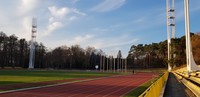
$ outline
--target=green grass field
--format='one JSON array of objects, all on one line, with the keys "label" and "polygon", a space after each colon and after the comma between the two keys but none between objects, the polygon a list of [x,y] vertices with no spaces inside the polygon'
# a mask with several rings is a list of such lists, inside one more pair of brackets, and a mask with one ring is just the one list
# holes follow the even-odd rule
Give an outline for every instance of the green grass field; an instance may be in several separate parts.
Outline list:
[{"label": "green grass field", "polygon": [[127,94],[126,93],[125,97],[138,97],[139,96],[147,89],[155,82],[164,74],[160,74],[158,77],[154,78],[147,82],[138,87]]},{"label": "green grass field", "polygon": [[[108,73],[92,72],[88,72],[78,71],[80,72],[74,71],[62,71],[56,70],[58,71],[52,70],[0,70],[0,86],[5,85],[11,84],[24,83],[28,83],[37,82],[48,81],[57,80],[68,79],[77,78],[81,78],[96,77],[113,75],[115,73]],[[116,72],[115,74],[117,74]]]}]

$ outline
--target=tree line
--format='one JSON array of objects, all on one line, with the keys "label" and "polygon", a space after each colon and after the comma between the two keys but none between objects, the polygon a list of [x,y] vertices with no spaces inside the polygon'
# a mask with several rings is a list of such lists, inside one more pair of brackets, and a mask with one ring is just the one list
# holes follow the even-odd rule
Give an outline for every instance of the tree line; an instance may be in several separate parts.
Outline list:
[{"label": "tree line", "polygon": [[[0,66],[1,68],[8,67],[13,67],[11,68],[19,67],[26,68],[28,67],[29,59],[29,46],[30,42],[29,42],[24,39],[18,39],[18,37],[14,35],[7,36],[5,33],[1,32],[0,33]],[[41,43],[37,43],[35,44],[36,46],[36,63],[39,65],[43,64],[46,51],[46,47]]]},{"label": "tree line", "polygon": [[[159,43],[145,44],[132,45],[131,47],[126,61],[125,60],[120,60],[122,57],[121,51],[118,51],[117,58],[113,58],[113,56],[109,56],[105,57],[105,53],[101,50],[98,50],[93,47],[87,47],[85,50],[78,45],[72,45],[71,47],[65,46],[60,46],[54,49],[50,50],[41,43],[35,43],[36,46],[35,51],[35,61],[34,68],[65,69],[94,69],[97,64],[101,69],[108,70],[109,68],[115,70],[113,69],[125,68],[124,62],[126,62],[128,69],[133,68],[162,68],[167,67],[167,63],[169,62],[173,64],[173,66],[180,66],[186,64],[185,51],[185,36],[183,36],[179,38],[172,39],[172,54],[174,58],[168,61],[167,56],[167,42],[166,40]],[[29,56],[30,50],[29,48],[30,42],[23,39],[18,39],[18,37],[14,35],[7,36],[4,32],[0,32],[0,68],[10,67],[14,68],[17,67],[28,68],[29,62]],[[199,42],[200,40],[200,36],[195,34],[191,34],[191,40],[193,48],[193,53],[195,61],[200,65],[200,46]]]},{"label": "tree line", "polygon": [[[111,64],[111,57],[106,57],[105,53],[101,50],[98,50],[93,47],[88,47],[85,49],[82,48],[78,45],[72,45],[71,47],[65,46],[61,46],[57,47],[54,49],[50,50],[41,43],[36,42],[35,45],[35,55],[34,60],[35,58],[34,64],[34,68],[38,68],[45,69],[43,68],[50,69],[96,69],[95,66],[98,65],[99,69],[107,70],[112,66],[107,66]],[[4,33],[0,31],[0,66],[1,68],[10,67],[15,68],[17,67],[28,68],[29,62],[30,47],[30,42],[25,40],[26,39],[18,39],[18,37],[14,35],[8,36]],[[117,62],[121,56],[121,50],[118,55],[118,59],[114,59],[113,57],[112,61],[116,60],[115,65],[122,61]],[[118,65],[116,65],[116,70]],[[104,59],[101,58],[104,57]]]},{"label": "tree line", "polygon": [[[185,36],[181,36],[183,37],[172,39],[171,42],[172,40],[171,44],[172,48],[171,52],[170,52],[173,58],[170,60],[168,60],[167,55],[168,57],[167,50],[167,40],[157,43],[148,44],[142,45],[144,44],[133,45],[131,46],[128,57],[128,65],[129,67],[138,68],[158,68],[167,67],[168,62],[172,63],[172,67],[178,67],[182,65],[186,64],[185,43]],[[200,36],[196,34],[192,33],[191,34],[191,40],[193,53],[195,61],[198,64],[200,64],[200,46],[199,42],[200,40]]]}]

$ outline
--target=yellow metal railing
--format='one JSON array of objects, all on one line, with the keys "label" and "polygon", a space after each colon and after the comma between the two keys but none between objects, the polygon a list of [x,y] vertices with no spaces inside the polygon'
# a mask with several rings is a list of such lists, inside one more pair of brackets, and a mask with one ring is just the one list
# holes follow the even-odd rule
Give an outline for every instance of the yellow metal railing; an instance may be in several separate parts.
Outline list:
[{"label": "yellow metal railing", "polygon": [[170,73],[166,72],[165,72],[163,76],[161,77],[155,82],[145,91],[138,97],[159,97],[162,90],[164,86],[164,85],[168,78],[168,74]]},{"label": "yellow metal railing", "polygon": [[[173,73],[186,87],[190,90],[198,97],[200,96],[200,92],[198,91],[200,91],[200,87],[197,85],[200,84],[200,78],[197,77],[192,75],[188,75],[187,73],[179,72],[173,72]],[[194,82],[196,83],[193,83]]]}]

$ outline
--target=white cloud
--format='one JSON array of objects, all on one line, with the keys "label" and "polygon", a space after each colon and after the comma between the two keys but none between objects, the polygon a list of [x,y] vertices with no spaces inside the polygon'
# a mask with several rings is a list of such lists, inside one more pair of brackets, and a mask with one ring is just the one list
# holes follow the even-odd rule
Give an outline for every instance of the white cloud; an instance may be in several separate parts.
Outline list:
[{"label": "white cloud", "polygon": [[104,0],[104,1],[90,10],[100,12],[106,12],[114,10],[119,8],[123,5],[125,4],[126,0]]},{"label": "white cloud", "polygon": [[[85,35],[75,36],[75,37],[69,40],[65,40],[65,43],[67,43],[67,45],[73,45],[78,44],[85,47],[89,46],[88,42],[95,37],[93,36],[95,35],[87,34]],[[84,45],[83,46],[83,44],[84,44]]]},{"label": "white cloud", "polygon": [[[118,51],[121,50],[123,53],[123,57],[127,56],[127,52],[129,49],[130,45],[135,44],[140,40],[136,38],[132,39],[131,38],[127,36],[123,36],[116,38],[117,37],[109,38],[104,38],[92,35],[90,35],[86,36],[88,35],[84,36],[85,37],[81,36],[77,37],[72,41],[74,42],[71,42],[71,45],[76,44],[78,43],[80,46],[86,48],[84,47],[90,46],[95,47],[97,49],[101,49],[106,52],[106,54],[110,55],[114,55],[115,58],[116,56]],[[65,41],[64,43],[66,43]],[[75,40],[77,41],[74,41]]]},{"label": "white cloud", "polygon": [[24,17],[22,21],[23,30],[22,28],[23,35],[22,33],[20,36],[20,37],[24,37],[29,40],[30,40],[31,36],[30,37],[31,33],[31,21],[32,23],[31,18],[33,17],[27,17],[29,16],[25,17]]},{"label": "white cloud", "polygon": [[19,7],[18,13],[21,15],[23,15],[29,13],[35,9],[39,4],[38,5],[38,1],[41,1],[39,0],[21,0],[21,3]]},{"label": "white cloud", "polygon": [[77,14],[84,16],[86,16],[86,14],[82,12],[81,12],[77,9],[76,8],[72,8],[72,11]]},{"label": "white cloud", "polygon": [[59,8],[55,6],[50,6],[52,7],[48,7],[48,9],[51,15],[48,20],[49,20],[48,27],[47,25],[46,30],[42,31],[44,33],[40,36],[42,37],[46,36],[50,34],[56,30],[61,28],[67,24],[77,19],[81,16],[85,16],[86,14],[82,12],[81,13],[78,9],[74,8],[65,7]]},{"label": "white cloud", "polygon": [[74,8],[70,8],[66,7],[58,8],[56,6],[55,6],[48,7],[49,10],[52,16],[52,17],[57,18],[63,19],[64,18],[68,15],[71,14],[76,14],[82,16],[86,16],[86,14],[82,12],[81,13],[78,9]]},{"label": "white cloud", "polygon": [[[83,16],[86,16],[86,14],[78,9],[74,8],[76,7],[71,8],[67,6],[63,7],[59,6],[58,2],[46,0],[13,0],[4,0],[0,5],[0,19],[1,23],[0,24],[1,28],[0,30],[4,31],[8,36],[14,34],[20,38],[24,38],[28,40],[30,40],[31,36],[31,30],[32,18],[34,17],[38,18],[38,29],[37,34],[38,32],[37,40],[39,41],[43,39],[41,38],[47,37],[55,31],[64,27],[65,26],[66,27],[72,22],[73,22]],[[73,0],[69,2],[77,2],[80,0]]]},{"label": "white cloud", "polygon": [[93,35],[86,35],[84,36],[78,36],[74,38],[75,43],[78,43],[83,42],[92,38],[93,38]]},{"label": "white cloud", "polygon": [[[20,38],[27,38],[25,39],[29,40],[31,36],[31,23],[32,17],[33,17],[35,13],[35,9],[39,6],[38,1],[40,0],[17,0],[19,1],[5,0],[7,1],[3,1],[0,6],[2,6],[2,8],[0,8],[0,20],[2,24],[6,24],[6,25],[5,29],[1,29],[8,35],[10,35],[14,34]],[[13,3],[10,3],[11,2]]]},{"label": "white cloud", "polygon": [[[108,51],[109,53],[113,52],[113,53],[118,51],[116,50],[122,50],[122,48],[127,47],[128,50],[129,48],[129,46],[133,44],[135,44],[140,40],[136,38],[133,39],[127,36],[121,36],[117,38],[116,37],[104,38],[106,37],[102,38],[101,36],[97,35],[89,34],[85,34],[87,35],[79,35],[72,37],[65,37],[67,38],[63,40],[49,41],[48,44],[49,46],[50,44],[51,48],[55,48],[56,46],[65,45],[69,46],[77,44],[84,48],[90,46],[95,47],[97,49],[102,49],[104,51]],[[115,48],[117,49],[112,49]],[[124,52],[126,52],[125,50]]]},{"label": "white cloud", "polygon": [[70,9],[68,7],[58,8],[56,6],[55,6],[48,7],[49,10],[52,16],[53,17],[58,18],[62,18],[66,16],[66,15],[70,13]]},{"label": "white cloud", "polygon": [[54,30],[55,30],[60,28],[64,25],[60,22],[53,22],[49,24],[46,31],[41,35],[44,36],[51,34]]},{"label": "white cloud", "polygon": [[119,47],[126,45],[133,44],[139,40],[137,39],[128,40],[122,39],[124,40],[118,39],[113,39],[109,40],[102,40],[97,42],[96,41],[94,45],[93,43],[93,46],[99,49],[101,48],[102,49],[108,48]]},{"label": "white cloud", "polygon": [[63,40],[49,41],[47,44],[52,48],[54,48],[58,46],[64,45],[71,46],[76,44],[81,45],[81,47],[93,46],[88,43],[93,39],[94,39],[95,36],[90,34],[85,34],[87,35],[79,35],[72,37],[65,37],[68,38]]}]

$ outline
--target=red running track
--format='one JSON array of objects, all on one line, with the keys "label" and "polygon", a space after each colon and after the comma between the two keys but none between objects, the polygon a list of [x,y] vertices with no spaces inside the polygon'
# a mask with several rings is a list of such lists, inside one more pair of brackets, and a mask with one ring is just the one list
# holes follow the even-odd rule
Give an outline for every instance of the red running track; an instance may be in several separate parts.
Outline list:
[{"label": "red running track", "polygon": [[0,97],[117,97],[122,96],[126,94],[140,85],[144,83],[153,78],[155,74],[151,73],[138,73],[134,75],[128,75],[118,76],[106,78],[99,79],[90,81],[80,82],[69,84],[60,85],[56,86],[48,87],[43,88],[26,90],[15,92],[0,94]]}]

